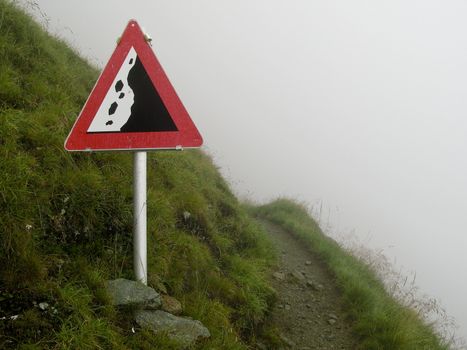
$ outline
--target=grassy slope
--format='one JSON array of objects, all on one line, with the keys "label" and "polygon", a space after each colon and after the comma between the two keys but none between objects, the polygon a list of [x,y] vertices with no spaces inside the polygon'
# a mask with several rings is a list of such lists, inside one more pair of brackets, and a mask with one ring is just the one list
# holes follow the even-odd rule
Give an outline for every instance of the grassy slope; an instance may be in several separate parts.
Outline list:
[{"label": "grassy slope", "polygon": [[402,307],[387,294],[382,284],[368,267],[352,256],[341,249],[337,243],[323,234],[317,224],[307,213],[306,208],[292,201],[285,199],[280,199],[266,205],[251,210],[256,214],[278,224],[296,236],[321,256],[335,276],[344,298],[348,311],[349,318],[353,321],[355,333],[359,338],[363,349],[411,350],[418,349],[447,349],[448,346],[435,336],[432,328],[424,324],[416,313],[409,309]]},{"label": "grassy slope", "polygon": [[[69,154],[63,150],[63,141],[99,73],[63,43],[49,36],[26,15],[4,0],[0,1],[0,317],[19,316],[16,320],[0,320],[0,347],[49,348],[172,348],[168,339],[154,337],[145,331],[131,332],[132,324],[108,304],[102,285],[105,279],[120,277],[132,278],[132,256],[131,235],[132,227],[131,200],[132,159],[130,153]],[[258,227],[249,219],[207,156],[197,151],[152,153],[148,156],[148,204],[149,284],[161,291],[165,289],[184,303],[186,314],[203,322],[211,331],[213,338],[199,347],[221,349],[243,349],[253,341],[255,328],[263,320],[272,291],[264,277],[264,272],[271,259],[270,249]],[[51,306],[44,311],[36,305],[45,301]],[[184,219],[184,211],[192,215]]]}]

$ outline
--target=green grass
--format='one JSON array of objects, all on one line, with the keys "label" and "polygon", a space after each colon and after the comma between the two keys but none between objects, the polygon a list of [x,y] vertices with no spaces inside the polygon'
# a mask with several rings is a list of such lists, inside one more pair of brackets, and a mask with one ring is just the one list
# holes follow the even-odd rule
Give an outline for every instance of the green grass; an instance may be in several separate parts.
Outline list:
[{"label": "green grass", "polygon": [[279,199],[266,205],[250,209],[253,213],[279,225],[301,240],[313,251],[319,254],[334,276],[343,296],[349,319],[353,323],[354,332],[360,341],[362,349],[412,350],[417,349],[449,349],[448,345],[436,336],[432,327],[424,323],[416,312],[402,306],[387,294],[382,283],[371,269],[356,258],[345,251],[333,240],[323,234],[316,222],[309,216],[305,207],[293,201],[285,199]]},{"label": "green grass", "polygon": [[[39,25],[8,1],[0,0],[0,174],[0,316],[9,318],[0,322],[0,348],[51,349],[94,349],[98,348],[127,349],[176,349],[177,345],[162,336],[156,337],[144,329],[133,333],[131,321],[111,306],[102,287],[105,280],[120,277],[132,278],[132,155],[128,153],[71,154],[63,150],[63,142],[99,73],[64,43],[45,33]],[[274,256],[261,228],[254,223],[239,203],[209,158],[200,151],[154,152],[148,155],[148,284],[160,291],[165,291],[182,301],[186,315],[200,320],[209,328],[212,338],[196,347],[210,349],[247,349],[254,343],[256,330],[264,319],[274,294],[265,277]],[[46,302],[50,307],[43,311],[37,304]],[[184,211],[192,215],[184,219]],[[16,320],[8,319],[19,314]]]}]

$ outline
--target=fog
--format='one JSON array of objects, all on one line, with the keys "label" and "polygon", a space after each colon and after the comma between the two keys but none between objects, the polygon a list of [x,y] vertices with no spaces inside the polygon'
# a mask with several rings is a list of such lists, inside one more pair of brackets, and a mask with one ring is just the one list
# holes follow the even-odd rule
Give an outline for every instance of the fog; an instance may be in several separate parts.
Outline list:
[{"label": "fog", "polygon": [[382,1],[237,0],[159,1],[66,1],[38,0],[42,13],[35,11],[51,32],[65,38],[94,63],[104,66],[128,20],[134,17],[153,38],[153,49],[205,140],[205,148],[214,158],[238,195],[261,202],[285,195],[313,204],[322,203],[326,226],[331,234],[354,232],[370,248],[383,251],[400,268],[417,273],[416,283],[425,294],[438,299],[460,326],[457,334],[467,337],[466,273],[467,181],[467,97],[467,20],[467,2],[458,0]]}]

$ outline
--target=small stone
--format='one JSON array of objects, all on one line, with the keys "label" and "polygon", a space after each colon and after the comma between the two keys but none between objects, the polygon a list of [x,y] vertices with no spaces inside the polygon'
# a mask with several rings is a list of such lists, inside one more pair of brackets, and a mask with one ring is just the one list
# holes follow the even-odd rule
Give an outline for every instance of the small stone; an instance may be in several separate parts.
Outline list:
[{"label": "small stone", "polygon": [[308,259],[305,263],[305,265],[309,266],[310,264],[311,266],[311,261],[309,260]]},{"label": "small stone", "polygon": [[190,219],[191,215],[191,213],[187,211],[184,211],[183,213],[183,217],[186,222],[188,219]]},{"label": "small stone", "polygon": [[274,272],[273,275],[274,278],[281,281],[285,280],[286,276],[284,273],[280,272]]},{"label": "small stone", "polygon": [[284,308],[286,309],[284,310],[290,310],[291,306],[288,304],[286,304]]},{"label": "small stone", "polygon": [[48,309],[49,308],[49,304],[46,302],[42,302],[38,304],[39,308],[44,311]]},{"label": "small stone", "polygon": [[316,291],[320,291],[324,289],[324,286],[321,284],[317,284],[310,280],[309,279],[306,283],[306,285]]},{"label": "small stone", "polygon": [[162,295],[161,297],[162,305],[161,310],[165,311],[174,315],[180,315],[182,312],[182,306],[180,302],[176,299],[173,297],[166,295]]},{"label": "small stone", "polygon": [[284,307],[284,305],[280,304],[279,304],[276,306],[280,309],[283,309]]},{"label": "small stone", "polygon": [[313,306],[310,304],[306,304],[307,309],[308,308],[311,308]]},{"label": "small stone", "polygon": [[327,320],[329,321],[327,321],[329,325],[334,325],[337,321],[335,319],[331,318],[329,319]]},{"label": "small stone", "polygon": [[337,320],[338,319],[337,315],[333,314],[335,313],[332,313],[328,314],[328,315],[330,319],[334,319]]},{"label": "small stone", "polygon": [[301,281],[304,281],[305,280],[305,276],[299,271],[294,271],[293,273],[292,271],[292,276],[297,279]]}]

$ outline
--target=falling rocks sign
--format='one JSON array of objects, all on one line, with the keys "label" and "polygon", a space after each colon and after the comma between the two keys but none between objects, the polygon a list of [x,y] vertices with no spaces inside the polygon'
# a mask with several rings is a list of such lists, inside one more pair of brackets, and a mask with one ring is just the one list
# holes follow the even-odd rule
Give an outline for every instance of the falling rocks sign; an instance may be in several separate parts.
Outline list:
[{"label": "falling rocks sign", "polygon": [[115,50],[103,71],[76,121],[65,143],[65,148],[70,151],[140,150],[161,149],[177,149],[199,147],[202,143],[202,138],[163,70],[137,22],[132,20],[128,24]]}]

